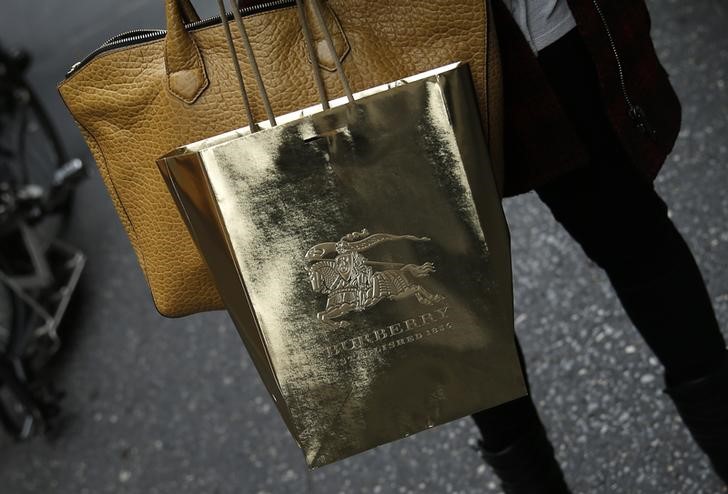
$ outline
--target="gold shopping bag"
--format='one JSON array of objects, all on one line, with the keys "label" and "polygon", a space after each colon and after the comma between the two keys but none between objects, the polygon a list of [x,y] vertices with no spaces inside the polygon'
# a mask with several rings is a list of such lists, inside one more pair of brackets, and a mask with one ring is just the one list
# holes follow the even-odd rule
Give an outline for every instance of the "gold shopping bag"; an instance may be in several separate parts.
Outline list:
[{"label": "gold shopping bag", "polygon": [[228,309],[262,379],[311,469],[527,394],[514,341],[509,235],[490,165],[469,70],[466,64],[457,63],[333,101],[326,111],[321,105],[280,117],[268,124],[253,125],[180,148],[159,159],[158,165],[196,243],[208,265]]}]

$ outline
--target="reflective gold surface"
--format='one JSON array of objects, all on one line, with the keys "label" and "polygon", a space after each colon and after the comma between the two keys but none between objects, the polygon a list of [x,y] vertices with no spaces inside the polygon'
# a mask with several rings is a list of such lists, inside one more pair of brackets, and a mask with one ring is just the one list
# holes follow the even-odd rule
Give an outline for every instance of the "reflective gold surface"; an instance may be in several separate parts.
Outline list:
[{"label": "reflective gold surface", "polygon": [[159,161],[159,166],[209,266],[251,357],[312,469],[526,394],[514,344],[511,272],[508,232],[491,171],[469,72],[466,65],[453,65],[358,96],[356,105],[339,105],[323,113],[314,109],[286,119],[284,124],[251,135],[244,129],[179,149]]}]

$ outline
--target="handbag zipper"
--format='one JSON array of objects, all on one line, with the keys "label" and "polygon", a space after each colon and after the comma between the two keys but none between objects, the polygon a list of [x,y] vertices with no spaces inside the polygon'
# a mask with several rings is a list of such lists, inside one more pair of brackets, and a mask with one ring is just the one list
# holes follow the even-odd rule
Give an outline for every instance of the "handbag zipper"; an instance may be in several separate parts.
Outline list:
[{"label": "handbag zipper", "polygon": [[[71,66],[65,77],[68,78],[76,71],[88,63],[101,53],[108,51],[141,43],[162,39],[166,36],[166,30],[160,29],[135,29],[117,35],[109,39],[99,47],[90,53],[80,61]],[[245,16],[295,5],[295,0],[271,0],[266,2],[247,7],[240,9],[241,15]],[[195,30],[222,23],[220,15],[185,24],[185,29],[190,30]],[[232,13],[227,13],[226,17],[229,22],[233,19]]]},{"label": "handbag zipper", "polygon": [[643,109],[638,105],[633,104],[626,87],[624,72],[621,59],[608,24],[600,6],[598,0],[591,0],[594,6],[604,28],[612,51],[616,60],[619,82],[623,96],[628,108],[628,113],[630,117],[639,130],[650,137],[654,137],[656,133],[655,129],[651,126]]}]

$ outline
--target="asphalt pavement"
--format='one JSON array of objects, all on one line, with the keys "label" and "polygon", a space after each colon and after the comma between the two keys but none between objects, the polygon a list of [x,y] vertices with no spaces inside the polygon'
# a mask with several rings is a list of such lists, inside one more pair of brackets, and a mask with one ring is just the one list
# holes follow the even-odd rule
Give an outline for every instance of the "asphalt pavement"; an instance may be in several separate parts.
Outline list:
[{"label": "asphalt pavement", "polygon": [[[55,436],[17,444],[0,433],[0,494],[203,493],[283,494],[324,493],[498,493],[496,479],[469,446],[478,435],[472,420],[466,417],[311,472],[259,379],[226,314],[210,313],[179,319],[165,319],[156,313],[134,254],[96,170],[81,188],[74,220],[66,238],[86,251],[88,263],[56,369],[58,385],[67,392],[62,426]],[[533,393],[575,493],[706,494],[725,492],[685,430],[662,389],[661,369],[626,317],[602,271],[592,264],[532,193],[504,202],[512,232],[517,326],[529,366]],[[696,256],[724,331],[728,330],[728,7],[720,0],[650,0],[654,37],[658,52],[683,102],[683,125],[676,147],[655,183]],[[0,41],[30,49],[36,58],[30,78],[57,121],[73,154],[92,162],[87,149],[54,87],[71,64],[113,35],[131,28],[163,26],[162,2],[76,0],[68,2],[5,0],[0,8]]]}]

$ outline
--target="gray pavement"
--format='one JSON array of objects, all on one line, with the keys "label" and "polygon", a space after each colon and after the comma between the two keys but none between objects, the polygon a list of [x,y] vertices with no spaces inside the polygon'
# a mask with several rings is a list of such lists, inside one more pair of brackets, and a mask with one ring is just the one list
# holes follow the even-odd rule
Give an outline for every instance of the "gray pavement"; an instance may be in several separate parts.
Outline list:
[{"label": "gray pavement", "polygon": [[[170,321],[156,314],[134,255],[96,171],[81,191],[75,222],[67,237],[88,252],[89,260],[64,351],[56,369],[58,381],[67,394],[64,425],[57,437],[16,444],[0,433],[0,494],[43,493],[271,493],[497,493],[496,480],[468,445],[478,434],[468,417],[308,473],[299,450],[285,428],[226,315],[219,312]],[[517,328],[528,360],[534,393],[571,485],[577,493],[711,494],[723,491],[661,391],[659,366],[625,316],[603,273],[590,263],[533,194],[505,201],[514,247]],[[684,105],[683,129],[674,152],[656,182],[675,220],[697,257],[724,330],[728,328],[728,7],[719,0],[652,0],[653,33],[660,57],[664,61]],[[0,39],[30,48],[38,59],[31,77],[58,120],[74,154],[91,159],[77,131],[56,94],[55,85],[68,67],[105,39],[128,28],[163,26],[161,3],[146,0],[50,2],[4,1],[0,11]]]}]

